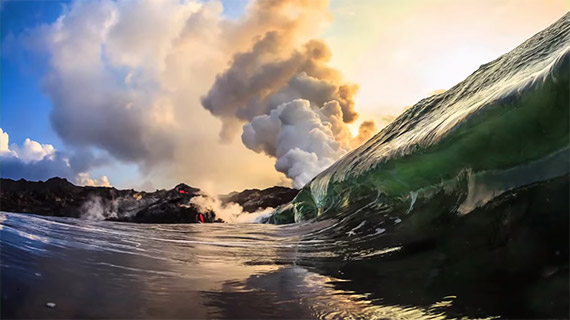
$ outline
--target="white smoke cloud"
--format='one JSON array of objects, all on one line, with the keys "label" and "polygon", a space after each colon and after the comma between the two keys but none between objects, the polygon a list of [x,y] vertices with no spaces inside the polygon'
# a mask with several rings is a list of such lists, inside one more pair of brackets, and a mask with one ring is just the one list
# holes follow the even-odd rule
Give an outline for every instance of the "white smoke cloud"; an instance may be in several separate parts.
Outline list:
[{"label": "white smoke cloud", "polygon": [[226,222],[233,223],[252,223],[259,222],[259,218],[267,215],[272,212],[274,208],[269,207],[252,213],[244,211],[242,206],[236,203],[231,202],[224,205],[218,197],[207,194],[202,195],[191,198],[190,203],[195,205],[201,213],[205,214],[212,210],[216,214],[216,218],[220,218]]},{"label": "white smoke cloud", "polygon": [[275,25],[255,40],[248,49],[235,53],[228,68],[217,75],[216,80],[202,100],[203,107],[222,120],[223,124],[220,134],[222,141],[230,141],[243,124],[242,141],[249,149],[276,158],[275,168],[293,180],[294,187],[300,188],[318,173],[333,163],[343,155],[369,138],[376,128],[372,121],[365,121],[361,127],[360,134],[354,139],[347,125],[357,119],[354,100],[358,87],[343,80],[341,73],[329,65],[332,54],[323,40],[308,38],[317,35],[300,31],[299,25],[312,24],[312,29],[317,29],[328,12],[328,1],[311,2],[283,1],[295,5],[296,12],[319,8],[320,13],[316,23],[310,23],[312,16],[304,15],[284,25]]},{"label": "white smoke cloud", "polygon": [[10,149],[9,148],[9,135],[0,128],[0,155],[7,155],[12,153]]},{"label": "white smoke cloud", "polygon": [[326,102],[322,108],[314,107],[308,100],[298,99],[280,105],[268,114],[255,117],[252,121],[243,127],[242,141],[250,149],[257,152],[262,152],[277,159],[275,167],[278,171],[284,173],[293,180],[295,188],[300,188],[308,182],[317,174],[329,166],[351,149],[355,142],[368,139],[372,133],[368,130],[371,122],[365,122],[361,129],[361,135],[353,138],[347,126],[343,121],[342,109],[337,101]]},{"label": "white smoke cloud", "polygon": [[357,90],[357,86],[343,83],[340,73],[335,69],[328,66],[331,54],[325,43],[319,40],[312,40],[304,44],[301,49],[295,50],[288,56],[279,55],[284,44],[290,41],[287,37],[292,35],[273,32],[267,32],[265,36],[255,43],[251,51],[235,54],[231,67],[223,73],[217,76],[216,81],[202,101],[203,106],[214,115],[220,117],[224,125],[220,134],[223,141],[229,141],[240,128],[235,125],[246,122],[259,115],[266,114],[281,104],[296,99],[303,98],[318,106],[328,101],[334,100],[338,102],[343,111],[343,121],[350,123],[358,117],[354,107],[353,97]]},{"label": "white smoke cloud", "polygon": [[287,176],[293,179],[295,188],[300,189],[315,176],[334,162],[334,158],[321,158],[315,153],[306,151],[297,147],[286,151],[288,152],[279,158],[278,157],[275,167],[278,171],[286,173]]},{"label": "white smoke cloud", "polygon": [[55,156],[55,148],[50,144],[40,144],[39,142],[26,138],[24,143],[21,147],[16,144],[12,144],[9,149],[20,159],[24,162],[27,163],[34,161],[40,161],[44,159],[44,158],[51,159]]}]

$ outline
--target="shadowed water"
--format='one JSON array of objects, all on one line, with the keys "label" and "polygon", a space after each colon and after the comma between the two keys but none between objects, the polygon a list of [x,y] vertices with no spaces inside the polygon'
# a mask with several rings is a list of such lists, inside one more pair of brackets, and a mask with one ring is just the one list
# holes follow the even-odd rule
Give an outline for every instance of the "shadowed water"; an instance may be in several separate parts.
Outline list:
[{"label": "shadowed water", "polygon": [[[329,221],[294,226],[207,224],[175,225],[142,225],[111,222],[95,222],[67,218],[43,217],[26,214],[0,213],[1,229],[2,318],[207,318],[368,319],[435,319],[444,317],[442,311],[453,303],[453,297],[441,297],[441,301],[431,306],[388,305],[370,297],[370,293],[342,288],[342,284],[348,281],[321,274],[311,263],[327,263],[329,267],[342,260],[330,247],[332,242],[317,238],[319,233],[333,226]],[[48,308],[45,303],[55,303],[55,308]]]}]

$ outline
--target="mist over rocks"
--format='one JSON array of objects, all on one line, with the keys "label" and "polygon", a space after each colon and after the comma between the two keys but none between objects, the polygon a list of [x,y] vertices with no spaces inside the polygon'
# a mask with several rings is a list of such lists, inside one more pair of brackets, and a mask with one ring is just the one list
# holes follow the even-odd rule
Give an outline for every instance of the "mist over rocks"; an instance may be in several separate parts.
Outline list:
[{"label": "mist over rocks", "polygon": [[[9,179],[1,179],[0,192],[0,210],[4,211],[86,219],[93,220],[110,220],[131,222],[164,223],[190,223],[197,222],[198,211],[190,206],[183,206],[189,199],[197,194],[201,190],[181,184],[170,190],[158,190],[154,192],[138,192],[134,190],[121,190],[111,187],[77,186],[62,178],[52,178],[44,182],[27,181],[23,179],[16,181]],[[213,214],[205,216],[209,222],[213,222],[215,218]]]},{"label": "mist over rocks", "polygon": [[[182,183],[169,190],[157,190],[153,192],[141,192],[133,190],[120,190],[112,187],[76,186],[66,179],[56,177],[44,181],[35,181],[4,179],[0,179],[0,211],[35,214],[48,216],[69,217],[91,220],[104,220],[141,223],[194,223],[203,222],[207,223],[232,221],[225,216],[226,207],[231,207],[235,214],[253,213],[261,209],[270,209],[292,200],[298,190],[281,187],[274,187],[263,190],[254,189],[241,192],[234,192],[224,198],[218,199],[204,193],[198,188],[192,187]],[[196,199],[219,203],[216,207],[204,207]]]}]

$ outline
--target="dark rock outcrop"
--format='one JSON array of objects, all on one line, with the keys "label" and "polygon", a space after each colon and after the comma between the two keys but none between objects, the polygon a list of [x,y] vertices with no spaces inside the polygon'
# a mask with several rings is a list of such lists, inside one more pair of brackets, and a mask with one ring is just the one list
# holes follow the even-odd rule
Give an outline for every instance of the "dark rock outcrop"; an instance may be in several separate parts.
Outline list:
[{"label": "dark rock outcrop", "polygon": [[241,192],[233,192],[227,195],[219,196],[223,203],[223,204],[236,203],[242,206],[244,211],[251,213],[261,209],[270,208],[275,208],[281,205],[289,202],[298,194],[299,190],[278,186],[273,187],[261,190],[257,189],[247,189]]},{"label": "dark rock outcrop", "polygon": [[[158,190],[154,192],[138,192],[134,190],[120,190],[110,187],[84,187],[76,186],[65,179],[59,178],[52,178],[44,182],[27,181],[23,179],[16,181],[9,179],[0,179],[0,210],[4,211],[64,217],[87,218],[130,222],[151,223],[195,223],[200,221],[200,213],[197,207],[190,202],[191,198],[199,195],[200,189],[181,184],[170,190]],[[216,219],[214,212],[205,212],[202,217],[205,222],[222,222]]]}]

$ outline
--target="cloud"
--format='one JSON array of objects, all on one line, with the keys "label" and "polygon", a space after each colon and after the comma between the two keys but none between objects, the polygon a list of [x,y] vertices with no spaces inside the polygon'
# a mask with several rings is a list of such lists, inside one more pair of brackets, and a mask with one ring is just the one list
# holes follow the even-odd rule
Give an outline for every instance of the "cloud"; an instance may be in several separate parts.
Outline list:
[{"label": "cloud", "polygon": [[0,128],[0,155],[5,155],[12,154],[11,150],[9,148],[9,135]]},{"label": "cloud", "polygon": [[226,141],[230,140],[239,130],[239,124],[249,121],[256,116],[268,113],[279,105],[300,98],[305,99],[316,105],[321,105],[325,102],[332,100],[338,101],[343,111],[343,121],[350,123],[357,118],[353,97],[357,90],[357,85],[344,83],[339,72],[327,65],[331,55],[330,51],[324,42],[317,40],[311,40],[304,44],[300,50],[293,50],[288,56],[284,57],[282,52],[287,50],[290,34],[272,31],[267,33],[253,45],[251,51],[236,54],[229,69],[217,76],[216,81],[202,101],[203,106],[216,116],[221,118],[224,125],[219,137]]},{"label": "cloud", "polygon": [[109,181],[107,176],[103,176],[99,179],[95,179],[91,178],[89,173],[87,172],[80,172],[82,173],[78,173],[75,180],[77,185],[90,186],[94,186],[111,187],[111,185]]},{"label": "cloud", "polygon": [[343,113],[340,104],[335,100],[327,102],[321,107],[312,106],[308,100],[298,99],[280,105],[268,114],[255,117],[252,121],[243,126],[242,141],[248,148],[258,153],[262,152],[276,158],[275,168],[286,175],[294,181],[294,187],[300,188],[318,174],[355,146],[366,140],[374,133],[375,127],[374,122],[365,122],[361,125],[360,135],[354,138],[343,119]]},{"label": "cloud", "polygon": [[[135,30],[125,30],[120,23],[131,8],[137,13],[142,10],[137,2],[131,2],[120,7],[118,3],[107,1],[96,2],[74,2],[69,10],[57,22],[42,30],[50,56],[50,72],[44,80],[44,89],[53,101],[54,107],[51,116],[51,122],[54,129],[64,141],[72,146],[94,146],[108,151],[118,159],[126,161],[144,160],[145,164],[151,164],[172,157],[172,145],[171,136],[165,127],[169,124],[170,107],[168,102],[160,99],[151,80],[134,78],[138,81],[130,87],[120,80],[128,76],[128,71],[123,76],[119,69],[123,64],[113,66],[113,62],[123,62],[125,67],[137,68],[142,65],[161,65],[155,56],[145,56],[139,60],[133,59],[130,54],[139,47],[128,50],[115,44],[125,32]],[[148,42],[156,46],[154,51],[161,52],[162,44],[155,34],[150,34]],[[144,56],[148,50],[141,52]],[[132,37],[140,37],[140,33]],[[132,28],[144,27],[140,25]]]},{"label": "cloud", "polygon": [[[87,171],[92,168],[105,164],[108,161],[104,158],[96,157],[90,152],[85,150],[79,150],[73,154],[69,154],[56,150],[51,144],[42,144],[36,141],[27,138],[24,143],[20,146],[14,143],[9,145],[9,135],[0,128],[0,141],[1,175],[3,178],[35,180],[45,180],[55,176],[66,178],[72,181],[76,181],[80,172]],[[105,183],[109,184],[108,178],[104,177],[100,180],[93,180],[93,182]],[[88,178],[88,173],[84,173]]]},{"label": "cloud", "polygon": [[219,145],[217,133],[220,129],[220,122],[201,107],[200,98],[214,82],[216,74],[223,71],[233,53],[246,48],[254,38],[264,33],[271,24],[285,24],[290,18],[276,11],[278,7],[291,7],[295,1],[290,4],[252,4],[247,15],[240,19],[226,20],[222,15],[223,7],[218,1],[117,1],[72,1],[55,23],[43,25],[18,35],[11,45],[18,42],[19,46],[48,59],[48,67],[41,86],[54,105],[49,119],[53,128],[72,154],[81,149],[99,149],[121,162],[135,164],[140,168],[140,175],[157,187],[170,187],[182,180],[190,184],[217,188],[219,193],[254,186],[271,186],[283,178],[271,168],[271,159],[250,152],[239,143]]},{"label": "cloud", "polygon": [[[367,120],[367,121],[362,122],[360,126],[359,127],[359,134],[350,141],[350,143],[351,147],[355,148],[359,146],[365,142],[378,132],[378,129],[374,121]],[[395,119],[395,117],[394,117],[390,119],[392,120],[388,120],[387,119],[388,123]]]},{"label": "cloud", "polygon": [[[280,105],[300,98],[310,102],[312,108],[321,107],[330,101],[336,101],[342,112],[341,123],[355,121],[354,96],[358,87],[343,80],[339,71],[328,65],[332,53],[323,41],[315,38],[331,20],[327,0],[252,1],[243,17],[236,19],[224,19],[222,4],[217,1],[125,1],[95,0],[71,2],[55,23],[42,25],[17,36],[14,41],[48,59],[48,67],[42,83],[43,90],[53,103],[50,119],[52,126],[71,154],[93,149],[102,151],[118,161],[138,165],[142,177],[158,188],[171,186],[182,181],[216,193],[222,193],[254,186],[264,187],[283,182],[283,175],[272,168],[274,161],[270,153],[252,153],[237,139],[228,139],[240,132],[242,126],[257,116],[265,115]],[[81,162],[69,157],[70,167],[79,166]],[[219,132],[226,138],[226,144],[219,144]],[[76,174],[90,171],[81,168],[72,171]]]},{"label": "cloud", "polygon": [[40,161],[46,158],[52,161],[55,156],[55,148],[49,144],[41,144],[36,141],[29,139],[30,138],[25,139],[24,143],[21,147],[14,143],[9,146],[9,135],[0,128],[0,154],[4,157],[14,157],[25,163],[29,163],[33,161]]},{"label": "cloud", "polygon": [[40,161],[46,158],[51,160],[55,155],[55,149],[52,145],[48,144],[41,144],[38,142],[31,140],[28,137],[24,142],[24,143],[21,147],[16,144],[11,144],[11,151],[13,154],[24,162],[27,163],[34,161]]}]

